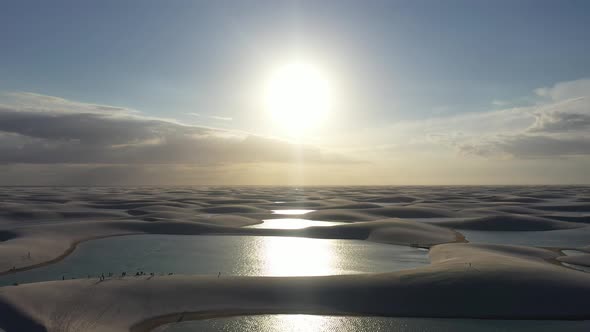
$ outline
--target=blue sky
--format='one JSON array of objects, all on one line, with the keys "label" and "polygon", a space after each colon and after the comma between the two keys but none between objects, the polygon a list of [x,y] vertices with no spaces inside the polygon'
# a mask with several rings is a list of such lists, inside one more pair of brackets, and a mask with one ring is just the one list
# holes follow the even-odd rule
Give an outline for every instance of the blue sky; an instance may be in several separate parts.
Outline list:
[{"label": "blue sky", "polygon": [[[155,114],[175,117],[190,110],[201,112],[220,112],[239,118],[240,105],[219,102],[220,96],[232,95],[250,80],[258,79],[255,67],[262,69],[272,54],[288,53],[294,48],[306,49],[335,64],[355,86],[360,97],[373,99],[370,112],[386,117],[392,113],[401,117],[428,114],[439,107],[460,111],[485,109],[494,99],[513,100],[528,95],[534,88],[590,76],[590,36],[588,25],[590,5],[587,1],[368,1],[310,1],[304,2],[254,1],[107,1],[93,2],[67,1],[14,1],[4,4],[0,16],[0,37],[2,41],[0,56],[0,90],[29,91],[89,102],[123,105]],[[395,112],[390,111],[391,103],[399,105]]]},{"label": "blue sky", "polygon": [[[82,103],[119,106],[140,111],[143,115],[174,120],[186,123],[265,135],[277,134],[261,125],[261,114],[252,101],[258,97],[256,88],[272,65],[300,53],[326,67],[338,84],[340,100],[331,125],[323,132],[328,146],[355,129],[377,132],[402,123],[462,114],[483,113],[513,107],[529,107],[539,104],[541,97],[534,89],[590,78],[590,1],[234,1],[57,1],[5,1],[0,12],[0,92],[15,93],[30,92]],[[397,138],[372,135],[369,144],[390,145]]]}]

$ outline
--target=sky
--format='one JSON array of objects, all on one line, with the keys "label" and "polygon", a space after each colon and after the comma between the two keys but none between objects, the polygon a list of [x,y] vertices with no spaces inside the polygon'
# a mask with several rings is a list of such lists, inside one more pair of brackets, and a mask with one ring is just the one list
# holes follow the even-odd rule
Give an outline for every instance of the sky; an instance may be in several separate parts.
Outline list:
[{"label": "sky", "polygon": [[[0,12],[0,184],[9,185],[390,185],[499,184],[590,184],[590,3],[586,1],[208,1],[23,1],[3,1]],[[305,129],[294,126],[289,116],[272,114],[265,103],[268,85],[277,69],[294,62],[310,63],[330,85],[329,108],[320,122],[310,110],[296,113],[312,125]],[[315,105],[297,102],[301,94],[289,95],[279,107]]]}]

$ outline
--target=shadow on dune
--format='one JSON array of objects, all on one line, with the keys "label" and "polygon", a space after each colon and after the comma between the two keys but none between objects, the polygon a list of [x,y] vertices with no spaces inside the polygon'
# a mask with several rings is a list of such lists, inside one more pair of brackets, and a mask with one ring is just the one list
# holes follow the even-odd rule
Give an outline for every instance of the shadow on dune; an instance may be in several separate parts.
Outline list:
[{"label": "shadow on dune", "polygon": [[1,242],[16,238],[18,237],[18,234],[14,232],[2,230],[0,230],[0,242]]},{"label": "shadow on dune", "polygon": [[15,331],[40,332],[47,332],[47,329],[42,325],[33,320],[32,318],[24,314],[6,302],[0,301],[0,327],[6,331],[10,332]]}]

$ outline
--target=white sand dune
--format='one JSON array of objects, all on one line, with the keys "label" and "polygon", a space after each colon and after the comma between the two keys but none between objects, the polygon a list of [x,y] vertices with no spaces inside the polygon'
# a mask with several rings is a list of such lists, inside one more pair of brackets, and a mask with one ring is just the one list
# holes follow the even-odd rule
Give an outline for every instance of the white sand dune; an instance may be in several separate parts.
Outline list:
[{"label": "white sand dune", "polygon": [[379,216],[395,218],[430,218],[453,217],[457,217],[461,215],[447,209],[442,209],[417,205],[413,206],[406,206],[402,207],[392,206],[376,209],[372,209],[367,212]]},{"label": "white sand dune", "polygon": [[588,225],[555,220],[527,215],[495,215],[471,219],[452,221],[447,221],[437,222],[436,225],[459,229],[474,230],[503,231],[541,231],[563,229],[580,228]]},{"label": "white sand dune", "polygon": [[[586,304],[590,294],[590,274],[560,266],[560,262],[589,266],[588,255],[560,256],[559,251],[532,247],[465,243],[461,230],[522,232],[523,236],[535,231],[568,237],[559,231],[585,226],[589,217],[590,189],[582,187],[332,187],[297,190],[270,187],[220,188],[0,188],[0,274],[52,263],[70,253],[80,241],[103,237],[133,234],[214,234],[292,236],[333,239],[354,239],[394,244],[430,247],[432,266],[385,274],[288,278],[213,278],[201,276],[131,277],[105,280],[72,280],[0,287],[0,327],[8,331],[144,331],[163,322],[228,314],[271,313],[297,313],[525,319],[590,319],[590,309]],[[305,208],[317,210],[304,215],[307,219],[350,222],[343,225],[292,230],[257,229],[244,227],[277,217],[271,209]],[[590,241],[581,236],[576,238],[578,250],[590,253]]]},{"label": "white sand dune", "polygon": [[238,227],[260,223],[255,219],[230,215],[215,215],[197,222],[153,221],[155,222],[121,220],[108,222],[87,222],[52,224],[33,227],[17,228],[0,234],[5,239],[0,245],[0,273],[8,273],[30,268],[59,260],[73,251],[77,243],[87,240],[111,236],[137,234],[228,234],[292,236],[303,236],[319,238],[348,239],[366,239],[376,242],[407,245],[429,246],[435,244],[459,241],[464,240],[460,234],[441,227],[401,220],[388,220],[330,227],[312,227],[300,230],[280,230],[245,228]]},{"label": "white sand dune", "polygon": [[[405,226],[394,230],[372,222],[385,218],[402,218],[407,221],[413,218],[482,217],[455,221],[437,221],[436,225],[459,229],[524,231],[564,229],[578,227],[581,223],[568,222],[569,219],[584,221],[585,215],[565,215],[541,217],[533,213],[568,213],[572,210],[584,209],[587,204],[578,202],[589,197],[584,188],[558,187],[549,188],[531,187],[444,187],[364,188],[350,187],[318,188],[304,192],[277,188],[145,188],[9,188],[0,191],[0,258],[0,271],[9,271],[14,267],[19,269],[52,261],[68,253],[77,242],[92,238],[124,234],[160,232],[178,234],[185,232],[195,234],[233,231],[216,227],[240,227],[259,223],[264,219],[285,217],[271,214],[271,208],[310,206],[320,210],[306,214],[305,219],[352,222],[360,226],[349,228],[340,226],[324,230],[306,230],[290,234],[296,236],[365,239],[388,243],[398,243],[403,236],[401,231]],[[410,236],[401,242],[408,244],[432,244],[450,242],[452,236],[440,230],[422,233],[428,242],[419,237]],[[375,202],[401,202],[404,206],[375,207]],[[424,231],[415,229],[409,235]],[[548,211],[556,207],[560,211]]]},{"label": "white sand dune", "polygon": [[367,221],[379,219],[379,218],[366,213],[365,209],[356,210],[334,209],[325,209],[312,212],[306,214],[305,217],[309,219],[317,220],[351,222],[360,221]]},{"label": "white sand dune", "polygon": [[[371,241],[383,243],[407,245],[428,246],[442,243],[455,242],[459,242],[465,240],[461,234],[454,232],[450,232],[444,228],[432,225],[404,220],[387,220],[370,223],[376,226],[372,230],[367,239]],[[364,227],[366,223],[361,224],[357,224],[351,227]]]},{"label": "white sand dune", "polygon": [[588,203],[569,203],[571,204],[549,205],[540,205],[536,207],[537,209],[550,211],[573,212],[590,212],[590,204]]},{"label": "white sand dune", "polygon": [[271,211],[246,205],[218,205],[220,206],[207,207],[200,210],[205,213],[269,213]]},{"label": "white sand dune", "polygon": [[286,278],[235,277],[171,276],[117,278],[100,282],[93,280],[74,280],[38,283],[0,288],[0,305],[7,314],[0,319],[0,326],[8,330],[25,326],[32,331],[36,323],[51,331],[145,331],[156,325],[177,320],[181,315],[190,320],[192,314],[196,317],[232,314],[265,313],[307,313],[431,317],[451,317],[521,319],[590,319],[590,307],[584,305],[590,295],[590,275],[569,270],[547,262],[553,255],[551,251],[522,247],[461,244],[447,244],[434,247],[431,254],[433,266],[385,274]]},{"label": "white sand dune", "polygon": [[415,201],[418,199],[415,197],[413,197],[401,195],[398,195],[394,196],[380,196],[368,198],[366,200],[367,202],[384,203],[410,203]]},{"label": "white sand dune", "polygon": [[349,210],[364,209],[368,209],[381,208],[381,205],[376,204],[372,203],[347,203],[349,204],[337,205],[331,205],[324,207],[318,207],[318,209],[336,209]]},{"label": "white sand dune", "polygon": [[590,267],[590,254],[578,254],[580,255],[562,256],[558,257],[557,259],[558,261],[573,264],[585,266]]},{"label": "white sand dune", "polygon": [[498,206],[494,204],[487,207],[479,208],[464,208],[460,211],[465,214],[486,215],[504,215],[508,214],[531,215],[536,215],[543,214],[543,210],[538,210],[530,207],[526,207],[517,205],[504,205]]},{"label": "white sand dune", "polygon": [[461,216],[451,211],[429,207],[417,206],[387,206],[389,207],[370,208],[330,209],[323,209],[306,214],[306,217],[311,219],[333,221],[364,221],[380,219],[385,217],[390,218],[430,218],[453,217]]},{"label": "white sand dune", "polygon": [[[8,273],[52,262],[60,259],[74,250],[77,243],[86,240],[119,235],[151,233],[172,234],[200,234],[206,232],[214,232],[219,226],[201,223],[159,222],[121,221],[111,222],[86,222],[51,224],[13,229],[8,239],[0,243],[0,273]],[[236,223],[244,223],[239,216]],[[227,220],[221,222],[227,224]]]},{"label": "white sand dune", "polygon": [[[319,238],[350,239],[361,239],[381,243],[427,247],[437,244],[456,242],[463,242],[464,238],[461,234],[445,228],[409,220],[393,219],[384,219],[380,220],[367,222],[360,222],[329,227],[310,227],[306,229],[296,230],[284,234],[288,234],[292,236],[301,236]],[[273,235],[280,235],[280,233],[270,233]]]}]

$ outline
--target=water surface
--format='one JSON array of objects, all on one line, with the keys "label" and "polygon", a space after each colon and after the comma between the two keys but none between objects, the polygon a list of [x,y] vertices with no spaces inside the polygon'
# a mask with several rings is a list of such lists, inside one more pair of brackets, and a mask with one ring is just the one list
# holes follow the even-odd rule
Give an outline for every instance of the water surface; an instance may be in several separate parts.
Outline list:
[{"label": "water surface", "polygon": [[429,264],[428,252],[411,247],[381,244],[356,240],[315,239],[287,237],[188,235],[135,235],[108,238],[84,242],[70,255],[57,263],[34,269],[0,277],[0,285],[51,280],[58,280],[64,278],[94,278],[102,274],[112,273],[119,277],[123,271],[132,276],[139,271],[158,274],[193,274],[259,276],[303,276],[386,272],[413,268]]},{"label": "water surface", "polygon": [[154,332],[242,332],[249,331],[272,332],[391,332],[395,331],[404,332],[463,332],[480,331],[489,332],[496,331],[513,332],[527,331],[534,332],[551,332],[555,331],[572,332],[590,331],[590,321],[540,321],[453,319],[414,318],[366,317],[342,316],[295,315],[256,315],[182,322],[169,324],[157,328]]},{"label": "water surface", "polygon": [[284,218],[280,219],[269,219],[263,220],[262,224],[257,224],[246,227],[256,228],[273,229],[300,229],[310,227],[312,226],[317,227],[326,227],[344,224],[348,224],[345,222],[319,221],[306,219],[294,218]]},{"label": "water surface", "polygon": [[311,212],[315,211],[316,210],[297,209],[283,209],[281,210],[272,210],[273,214],[284,215],[302,215]]}]

